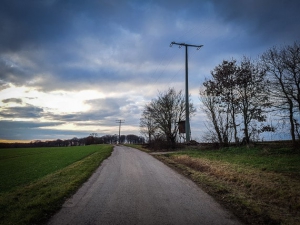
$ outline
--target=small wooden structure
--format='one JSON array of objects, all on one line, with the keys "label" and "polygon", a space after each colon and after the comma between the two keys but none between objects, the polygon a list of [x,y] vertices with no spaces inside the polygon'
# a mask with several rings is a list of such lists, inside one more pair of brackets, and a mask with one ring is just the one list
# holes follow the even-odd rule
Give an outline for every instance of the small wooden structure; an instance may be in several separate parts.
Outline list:
[{"label": "small wooden structure", "polygon": [[179,133],[185,133],[185,121],[179,121],[178,123]]}]

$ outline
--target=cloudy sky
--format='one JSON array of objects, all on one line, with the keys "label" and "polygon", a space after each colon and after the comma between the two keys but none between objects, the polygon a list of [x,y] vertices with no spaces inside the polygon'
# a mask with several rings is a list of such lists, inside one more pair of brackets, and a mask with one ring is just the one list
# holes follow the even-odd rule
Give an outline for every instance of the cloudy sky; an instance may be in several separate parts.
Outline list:
[{"label": "cloudy sky", "polygon": [[[166,91],[170,86],[178,90],[184,90],[184,48],[170,47],[172,41],[205,46],[198,51],[194,48],[189,48],[189,83],[192,100],[197,108],[200,104],[198,96],[199,89],[205,78],[210,78],[210,71],[225,59],[240,59],[244,55],[254,59],[271,47],[290,44],[300,39],[300,0],[294,0],[184,0],[88,0],[84,1],[74,0],[1,0],[0,5],[0,139],[25,140],[64,139],[76,137],[85,137],[92,133],[101,135],[118,133],[117,119],[126,120],[121,129],[123,134],[139,134],[139,119],[144,105],[157,96],[158,91]],[[204,118],[199,109],[191,122],[192,136],[195,140],[201,136]]]}]

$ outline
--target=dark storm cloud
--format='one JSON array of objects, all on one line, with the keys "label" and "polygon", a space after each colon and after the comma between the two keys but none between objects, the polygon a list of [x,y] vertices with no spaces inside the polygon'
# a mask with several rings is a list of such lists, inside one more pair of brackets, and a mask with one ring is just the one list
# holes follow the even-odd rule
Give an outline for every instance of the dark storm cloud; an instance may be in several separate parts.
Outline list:
[{"label": "dark storm cloud", "polygon": [[72,34],[69,32],[77,28],[74,19],[77,17],[82,17],[88,8],[88,13],[94,13],[93,9],[94,1],[88,1],[88,3],[80,1],[57,1],[47,0],[43,1],[35,0],[26,1],[20,0],[5,0],[1,1],[0,16],[0,26],[2,31],[0,41],[0,50],[15,51],[25,48],[32,47],[39,47],[40,45],[47,44],[66,38],[70,38]]},{"label": "dark storm cloud", "polygon": [[[134,10],[134,4],[130,4],[126,1],[108,1],[104,0],[100,1],[93,0],[85,1],[61,1],[51,0],[39,1],[33,0],[24,2],[20,0],[5,0],[1,2],[0,13],[0,79],[14,84],[18,86],[23,85],[26,81],[31,86],[37,86],[41,89],[49,90],[61,89],[64,83],[72,83],[77,89],[81,84],[88,83],[90,80],[97,81],[107,78],[111,80],[120,79],[116,70],[111,65],[107,68],[106,63],[102,66],[95,69],[96,65],[92,65],[94,68],[81,68],[75,65],[79,63],[84,63],[86,55],[96,54],[95,57],[98,57],[96,51],[108,60],[108,56],[103,55],[102,51],[113,46],[113,52],[119,51],[118,58],[112,55],[116,60],[125,59],[124,54],[131,57],[126,51],[122,52],[123,41],[127,44],[122,38],[122,32],[138,32],[142,27],[143,10]],[[82,49],[92,40],[97,40],[90,49]],[[32,64],[30,68],[23,62],[25,59]],[[17,63],[12,53],[17,53],[19,62]],[[135,2],[140,6],[144,3]],[[73,87],[69,85],[63,88]],[[130,60],[135,61],[136,57]],[[33,78],[35,82],[30,82]]]},{"label": "dark storm cloud", "polygon": [[76,121],[80,120],[81,114],[82,113],[69,113],[64,115],[52,113],[47,113],[43,116],[45,116],[45,118],[52,120],[65,121],[67,122]]},{"label": "dark storm cloud", "polygon": [[0,111],[0,116],[6,118],[39,118],[41,117],[44,110],[41,108],[27,104],[25,106],[10,107],[4,108]]},{"label": "dark storm cloud", "polygon": [[43,129],[41,128],[46,128],[50,126],[58,126],[64,123],[58,122],[34,122],[14,121],[4,120],[0,122],[0,136],[2,139],[19,140],[25,140],[48,139],[55,139],[58,137],[66,137],[71,138],[75,136],[84,137],[88,135],[88,132],[80,131],[61,130]]},{"label": "dark storm cloud", "polygon": [[22,102],[22,99],[18,98],[8,98],[10,99],[5,99],[1,101],[4,103],[13,103],[22,104],[23,100]]},{"label": "dark storm cloud", "polygon": [[26,47],[38,47],[42,45],[64,40],[69,40],[81,33],[90,32],[99,35],[100,33],[100,38],[104,38],[106,34],[98,31],[104,31],[111,20],[117,23],[122,22],[135,27],[131,22],[137,16],[133,13],[129,14],[125,17],[122,15],[122,11],[130,6],[124,1],[108,1],[104,0],[100,1],[95,0],[83,1],[73,0],[75,1],[46,0],[42,1],[36,0],[22,1],[24,0],[1,0],[0,17],[0,26],[1,30],[0,43],[0,50],[9,51],[16,51]]},{"label": "dark storm cloud", "polygon": [[[299,23],[300,19],[300,15],[299,11],[300,5],[300,1],[296,0],[285,1],[279,0],[264,0],[260,1],[246,0],[241,1],[239,0],[233,0],[221,1],[213,0],[215,9],[219,17],[223,18],[226,23],[235,23],[249,35],[249,39],[246,41],[252,42],[257,45],[260,38],[264,42],[273,41],[282,42],[279,44],[290,44],[290,42],[296,41],[300,36],[300,27]],[[256,38],[258,35],[259,39]]]},{"label": "dark storm cloud", "polygon": [[[128,83],[137,82],[143,83],[143,77],[148,79],[151,72],[151,78],[148,83],[155,82],[160,75],[159,71],[166,65],[173,55],[180,59],[180,55],[169,50],[170,34],[174,37],[178,36],[174,30],[176,20],[181,17],[187,20],[193,20],[192,16],[204,15],[198,12],[203,6],[196,1],[177,2],[173,3],[156,1],[38,1],[30,1],[26,4],[22,1],[4,1],[4,7],[0,9],[0,14],[3,19],[0,23],[5,35],[0,35],[0,46],[3,42],[2,51],[17,52],[21,58],[25,58],[34,64],[32,68],[26,68],[25,64],[12,67],[6,63],[10,60],[6,54],[5,59],[6,64],[2,66],[2,78],[7,81],[19,86],[28,81],[29,86],[37,87],[41,90],[48,91],[66,89],[76,89],[100,83],[110,83],[115,81]],[[90,63],[95,57],[102,61],[101,65]],[[95,55],[90,59],[85,59],[89,55]],[[147,64],[153,67],[147,69]],[[153,68],[159,64],[160,68]],[[91,47],[85,48],[91,43]],[[84,66],[78,66],[81,62]]]},{"label": "dark storm cloud", "polygon": [[[47,1],[15,1],[5,0],[1,2],[0,17],[0,24],[2,32],[0,42],[0,50],[5,51],[17,51],[28,45],[32,47],[51,40],[55,40],[60,35],[62,35],[66,28],[68,19],[62,21],[62,10],[54,8],[52,4],[48,4]],[[67,12],[64,17],[68,17]]]},{"label": "dark storm cloud", "polygon": [[[23,65],[19,65],[12,61],[8,59],[3,59],[5,58],[1,57],[1,51],[0,53],[0,79],[4,81],[9,81],[16,84],[21,85],[22,85],[32,77],[32,75],[30,71],[26,68],[23,67]],[[0,35],[1,37],[1,33]]]},{"label": "dark storm cloud", "polygon": [[1,121],[0,122],[0,127],[6,129],[26,129],[39,128],[43,128],[51,126],[57,126],[63,124],[62,122],[44,122],[20,121],[3,120]]},{"label": "dark storm cloud", "polygon": [[9,85],[5,82],[3,80],[2,81],[0,77],[0,91],[1,91],[9,87]]},{"label": "dark storm cloud", "polygon": [[110,112],[99,110],[100,111],[87,112],[73,113],[61,114],[51,113],[47,113],[45,114],[45,118],[58,121],[71,122],[90,121],[102,119],[105,119],[105,117],[111,115]]}]

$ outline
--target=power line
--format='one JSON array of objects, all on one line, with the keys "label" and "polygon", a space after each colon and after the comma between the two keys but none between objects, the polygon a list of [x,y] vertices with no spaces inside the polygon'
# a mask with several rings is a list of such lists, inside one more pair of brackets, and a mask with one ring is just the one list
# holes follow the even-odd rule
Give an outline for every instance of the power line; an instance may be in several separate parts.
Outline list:
[{"label": "power line", "polygon": [[120,138],[121,124],[126,122],[124,121],[126,120],[116,120],[116,123],[119,123],[119,137],[118,142],[120,145]]},{"label": "power line", "polygon": [[182,43],[171,42],[170,47],[172,47],[172,45],[178,45],[180,49],[183,46],[185,46],[185,84],[185,96],[186,102],[185,100],[186,106],[185,105],[186,111],[186,115],[185,128],[186,138],[186,142],[189,142],[190,140],[190,135],[191,131],[190,130],[189,113],[189,102],[188,85],[188,47],[196,47],[198,51],[204,45],[194,45],[190,44]]}]

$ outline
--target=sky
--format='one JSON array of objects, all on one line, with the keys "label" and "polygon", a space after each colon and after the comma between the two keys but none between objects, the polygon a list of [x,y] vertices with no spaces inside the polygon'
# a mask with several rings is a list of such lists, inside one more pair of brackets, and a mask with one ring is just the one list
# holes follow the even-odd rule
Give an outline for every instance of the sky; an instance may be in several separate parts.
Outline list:
[{"label": "sky", "polygon": [[300,0],[184,0],[88,0],[84,1],[74,0],[1,0],[0,5],[0,139],[17,140],[45,140],[78,138],[85,137],[92,133],[96,133],[100,136],[107,134],[117,134],[119,128],[116,120],[123,119],[121,134],[133,134],[140,135],[139,123],[142,111],[145,105],[157,96],[159,92],[163,92],[173,87],[178,91],[185,89],[185,50],[175,45],[170,46],[171,41],[204,46],[199,50],[189,47],[189,92],[193,103],[198,110],[191,120],[192,139],[199,140],[205,129],[204,123],[206,119],[200,109],[199,90],[205,80],[210,78],[210,72],[224,60],[234,59],[239,60],[244,56],[254,59],[272,47],[292,44],[300,39]]}]

